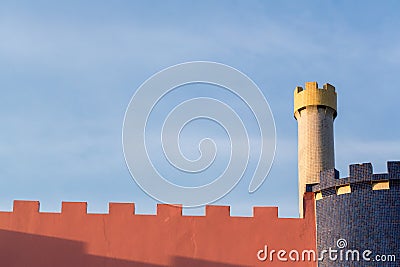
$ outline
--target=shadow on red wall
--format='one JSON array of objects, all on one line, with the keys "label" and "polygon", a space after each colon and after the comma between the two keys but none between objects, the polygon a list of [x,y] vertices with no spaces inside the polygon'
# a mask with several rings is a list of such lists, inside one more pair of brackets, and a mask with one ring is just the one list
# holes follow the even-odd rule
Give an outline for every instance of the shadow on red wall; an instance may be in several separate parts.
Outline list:
[{"label": "shadow on red wall", "polygon": [[[0,256],[1,266],[14,267],[28,266],[31,267],[86,267],[132,267],[136,266],[149,267],[154,267],[167,266],[140,262],[105,257],[87,254],[85,251],[85,243],[63,239],[23,233],[11,231],[0,230]],[[209,261],[198,259],[193,259],[182,257],[173,257],[169,266],[183,267],[190,266],[198,267],[203,266],[228,267],[235,267],[240,265],[235,265]]]}]

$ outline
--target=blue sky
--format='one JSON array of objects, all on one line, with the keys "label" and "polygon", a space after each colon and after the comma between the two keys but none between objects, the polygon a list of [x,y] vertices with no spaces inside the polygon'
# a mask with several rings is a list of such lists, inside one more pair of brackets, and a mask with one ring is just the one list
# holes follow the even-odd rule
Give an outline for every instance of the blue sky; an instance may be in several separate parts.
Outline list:
[{"label": "blue sky", "polygon": [[[277,133],[277,148],[275,161],[268,178],[256,193],[249,195],[247,191],[249,180],[243,179],[231,193],[215,203],[219,205],[232,205],[232,214],[249,215],[253,205],[279,206],[280,216],[297,216],[297,124],[293,117],[293,89],[307,81],[329,82],[336,87],[338,94],[338,116],[335,122],[336,167],[346,177],[348,163],[373,162],[375,172],[386,172],[386,160],[400,160],[400,129],[398,107],[400,101],[397,76],[400,71],[400,20],[397,15],[400,5],[397,1],[197,1],[192,3],[181,1],[84,1],[53,2],[47,1],[0,1],[0,210],[10,210],[14,199],[40,200],[42,211],[60,211],[61,201],[88,201],[89,212],[107,212],[107,202],[116,201],[135,202],[140,213],[154,213],[156,202],[141,191],[131,178],[124,161],[121,142],[122,123],[125,110],[133,93],[147,78],[166,67],[187,61],[206,60],[227,64],[245,73],[259,86],[268,100],[275,118]],[[201,213],[201,210],[191,210],[186,213]]]}]

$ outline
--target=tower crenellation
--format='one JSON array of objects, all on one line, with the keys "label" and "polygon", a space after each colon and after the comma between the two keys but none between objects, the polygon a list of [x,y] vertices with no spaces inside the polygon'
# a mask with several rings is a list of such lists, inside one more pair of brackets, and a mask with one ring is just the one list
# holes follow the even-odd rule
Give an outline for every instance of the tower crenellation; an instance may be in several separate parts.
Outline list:
[{"label": "tower crenellation", "polygon": [[344,185],[348,185],[351,187],[356,186],[363,183],[370,185],[372,191],[374,183],[381,183],[400,180],[400,161],[387,161],[387,173],[373,173],[373,167],[371,163],[353,164],[349,165],[349,174],[347,177],[339,178],[339,172],[335,169],[326,170],[321,172],[320,177],[320,182],[317,184],[309,185],[307,191],[316,193],[333,188],[332,189],[337,191],[337,188]]},{"label": "tower crenellation", "polygon": [[318,82],[305,82],[305,90],[302,86],[297,86],[294,91],[294,109],[295,117],[297,112],[308,106],[324,106],[332,108],[335,112],[334,115],[336,118],[337,112],[337,94],[336,90],[334,86],[328,83],[324,84],[322,88],[318,88]]},{"label": "tower crenellation", "polygon": [[[339,178],[339,172],[335,169],[328,170],[321,172],[320,183],[307,187],[308,191],[314,192],[316,203],[317,241],[318,251],[321,251],[340,239],[346,240],[347,248],[360,251],[368,250],[381,255],[394,255],[397,259],[400,243],[399,234],[400,208],[399,200],[400,190],[400,161],[388,161],[386,173],[374,173],[372,163],[353,164],[349,166],[349,177]],[[343,262],[332,262],[327,259],[323,259],[318,266],[343,266]],[[384,266],[379,262],[372,261],[367,263],[355,266]],[[394,262],[386,262],[385,266],[398,266],[398,263]]]}]

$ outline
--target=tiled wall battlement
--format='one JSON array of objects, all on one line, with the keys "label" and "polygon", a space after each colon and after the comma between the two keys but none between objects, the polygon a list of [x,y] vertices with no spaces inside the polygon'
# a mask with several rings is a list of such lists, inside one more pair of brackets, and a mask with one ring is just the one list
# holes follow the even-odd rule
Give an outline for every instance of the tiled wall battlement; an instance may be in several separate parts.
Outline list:
[{"label": "tiled wall battlement", "polygon": [[307,185],[307,191],[318,192],[337,188],[338,187],[346,185],[363,184],[371,184],[371,191],[372,189],[372,184],[376,182],[383,181],[393,181],[397,180],[400,181],[400,161],[387,161],[387,173],[380,173],[374,174],[372,164],[370,163],[355,164],[349,165],[349,177],[339,178],[339,172],[335,169],[328,170],[321,172],[319,184],[311,185]]},{"label": "tiled wall battlement", "polygon": [[[361,253],[367,250],[372,251],[370,257],[371,261],[338,261],[331,261],[326,257],[318,265],[322,267],[363,266],[390,267],[399,266],[400,252],[400,161],[392,161],[387,163],[388,173],[374,174],[371,163],[357,164],[350,165],[349,177],[339,179],[339,174],[337,170],[333,169],[322,173],[320,178],[321,184],[313,185],[308,188],[315,193],[316,203],[317,233],[317,243],[318,251],[326,250],[330,248],[337,249],[337,241],[341,239],[346,240],[346,246],[342,251],[356,250]],[[385,260],[391,259],[396,261],[379,262],[383,255]]]}]

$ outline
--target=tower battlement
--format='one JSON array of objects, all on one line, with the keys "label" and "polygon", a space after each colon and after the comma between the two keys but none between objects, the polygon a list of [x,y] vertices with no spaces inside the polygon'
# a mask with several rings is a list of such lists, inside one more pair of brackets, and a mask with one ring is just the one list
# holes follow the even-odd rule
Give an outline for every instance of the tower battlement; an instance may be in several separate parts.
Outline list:
[{"label": "tower battlement", "polygon": [[[353,164],[349,166],[349,177],[339,178],[339,173],[335,168],[320,172],[320,184],[308,185],[306,189],[313,190],[316,201],[317,235],[317,243],[318,251],[325,249],[340,239],[346,240],[347,247],[359,251],[369,250],[384,255],[394,255],[397,261],[400,244],[399,234],[400,230],[400,201],[400,161],[389,161],[387,165],[387,173],[373,173],[372,163]],[[343,262],[333,262],[325,258],[324,260],[320,261],[318,266],[343,266]],[[381,262],[371,262],[357,266],[383,266]],[[393,261],[386,264],[391,267],[398,266],[397,262]]]},{"label": "tower battlement", "polygon": [[[321,172],[319,184],[312,185],[308,185],[307,191],[312,191],[317,195],[317,199],[321,197],[320,193],[322,192],[322,197],[334,194],[335,193],[339,195],[342,193],[351,193],[352,188],[361,187],[361,186],[368,187],[372,190],[379,190],[390,189],[390,184],[397,183],[393,181],[400,181],[400,161],[389,161],[387,164],[388,173],[380,173],[374,174],[372,165],[371,163],[353,164],[349,165],[349,177],[340,178],[339,173],[336,169],[332,169]],[[347,188],[347,189],[341,191],[341,188]]]},{"label": "tower battlement", "polygon": [[294,113],[308,106],[324,106],[332,108],[334,111],[334,118],[337,114],[337,94],[334,86],[328,83],[324,84],[322,88],[318,88],[318,82],[305,82],[305,90],[303,87],[297,86],[294,91]]}]

